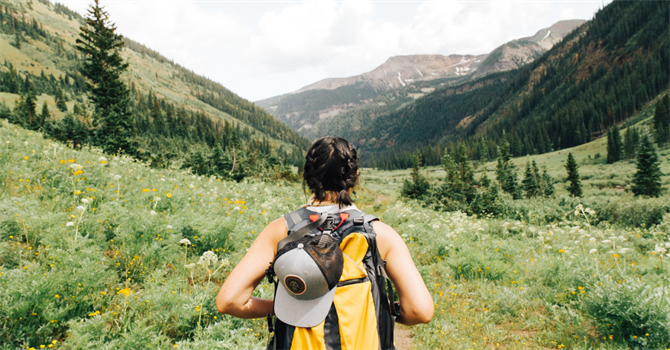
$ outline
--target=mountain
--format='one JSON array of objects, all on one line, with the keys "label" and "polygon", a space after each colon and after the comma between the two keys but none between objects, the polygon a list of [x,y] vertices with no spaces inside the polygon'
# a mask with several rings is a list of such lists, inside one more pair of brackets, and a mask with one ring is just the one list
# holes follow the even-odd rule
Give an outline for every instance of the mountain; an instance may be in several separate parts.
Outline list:
[{"label": "mountain", "polygon": [[576,146],[602,136],[612,125],[627,123],[650,101],[666,91],[670,78],[670,69],[667,64],[670,58],[668,8],[664,2],[633,2],[616,0],[598,12],[594,18],[568,35],[550,50],[531,63],[514,70],[492,74],[455,85],[442,88],[393,110],[374,115],[356,129],[333,129],[341,132],[334,135],[347,137],[356,143],[364,159],[388,162],[382,166],[410,165],[411,159],[410,152],[420,151],[435,163],[439,162],[439,154],[445,150],[453,150],[458,142],[464,142],[473,158],[490,159],[495,156],[496,145],[504,137],[509,141],[514,156],[540,153]]},{"label": "mountain", "polygon": [[[200,76],[166,58],[157,52],[125,37],[125,47],[120,54],[129,66],[123,77],[130,89],[130,107],[134,118],[140,148],[154,156],[179,157],[187,156],[197,149],[206,153],[219,146],[226,154],[243,152],[245,160],[252,163],[272,154],[292,163],[299,163],[303,153],[309,145],[309,141],[297,134],[269,113],[210,79]],[[84,21],[82,16],[62,5],[44,0],[0,0],[0,98],[0,118],[31,91],[37,95],[38,108],[46,103],[52,120],[57,122],[68,114],[85,125],[91,125],[93,106],[88,100],[84,78],[79,72],[81,57],[74,45]],[[67,101],[64,108],[57,108],[57,99]],[[239,154],[231,154],[234,163]]]},{"label": "mountain", "polygon": [[549,28],[542,29],[532,36],[512,41],[497,48],[489,54],[479,55],[413,55],[392,57],[380,66],[369,72],[352,77],[326,79],[302,88],[292,93],[255,102],[305,136],[310,137],[322,136],[320,131],[310,130],[321,122],[361,106],[382,102],[374,100],[382,93],[389,90],[401,90],[400,94],[411,99],[416,99],[432,91],[437,87],[451,85],[488,74],[517,68],[524,64],[531,62],[559,41],[572,30],[582,24],[582,20],[559,21]]}]

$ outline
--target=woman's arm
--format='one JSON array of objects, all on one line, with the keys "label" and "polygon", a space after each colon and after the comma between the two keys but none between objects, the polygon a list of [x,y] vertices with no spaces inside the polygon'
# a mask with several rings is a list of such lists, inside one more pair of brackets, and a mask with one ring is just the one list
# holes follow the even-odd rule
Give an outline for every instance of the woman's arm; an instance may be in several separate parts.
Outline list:
[{"label": "woman's arm", "polygon": [[434,307],[432,298],[426,287],[424,282],[415,265],[405,243],[395,230],[389,226],[378,221],[373,224],[377,236],[378,248],[383,259],[386,260],[386,271],[396,288],[399,297],[401,310],[400,315],[396,320],[399,323],[407,325],[413,325],[421,323],[428,323],[432,319],[434,312]]},{"label": "woman's arm", "polygon": [[216,301],[218,312],[241,318],[260,318],[273,313],[273,300],[256,298],[251,296],[255,288],[265,276],[265,272],[275,257],[277,243],[286,236],[287,230],[284,217],[272,222],[261,232],[238,265],[233,270],[220,289]]}]

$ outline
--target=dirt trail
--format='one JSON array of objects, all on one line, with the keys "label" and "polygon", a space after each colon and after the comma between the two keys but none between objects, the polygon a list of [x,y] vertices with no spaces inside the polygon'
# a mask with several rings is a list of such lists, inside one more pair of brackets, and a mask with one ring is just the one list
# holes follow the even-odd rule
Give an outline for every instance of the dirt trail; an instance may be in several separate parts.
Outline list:
[{"label": "dirt trail", "polygon": [[411,349],[412,339],[411,332],[408,327],[402,325],[396,324],[394,330],[394,339],[395,345],[397,350],[407,350]]}]

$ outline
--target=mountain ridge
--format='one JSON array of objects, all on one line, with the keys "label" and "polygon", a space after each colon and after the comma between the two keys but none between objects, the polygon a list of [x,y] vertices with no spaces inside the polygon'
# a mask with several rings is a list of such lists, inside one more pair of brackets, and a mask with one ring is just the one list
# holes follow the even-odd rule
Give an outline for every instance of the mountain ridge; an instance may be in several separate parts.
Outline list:
[{"label": "mountain ridge", "polygon": [[317,131],[310,130],[321,122],[356,108],[373,103],[374,99],[384,92],[395,89],[406,90],[405,94],[413,99],[418,98],[441,86],[451,85],[468,80],[470,76],[476,78],[493,73],[517,68],[532,61],[560,40],[566,33],[585,22],[581,20],[564,20],[542,29],[531,36],[511,41],[500,46],[490,53],[477,55],[469,54],[435,55],[412,55],[392,56],[373,70],[358,75],[342,78],[327,78],[286,94],[255,102],[304,136],[311,137],[323,136]]}]

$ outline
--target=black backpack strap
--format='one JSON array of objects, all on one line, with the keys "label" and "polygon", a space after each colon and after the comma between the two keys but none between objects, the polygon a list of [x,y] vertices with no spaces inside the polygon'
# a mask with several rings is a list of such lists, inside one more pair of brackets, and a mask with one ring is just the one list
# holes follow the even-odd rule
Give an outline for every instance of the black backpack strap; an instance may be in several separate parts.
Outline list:
[{"label": "black backpack strap", "polygon": [[307,220],[308,222],[304,225],[300,226],[300,228],[293,230],[289,226],[289,235],[285,238],[280,241],[277,245],[277,252],[281,249],[287,244],[294,241],[298,240],[309,234],[323,224],[326,220],[328,216],[327,213],[323,213],[319,214],[311,214],[314,215],[318,215],[318,219],[312,222],[309,216]]}]

